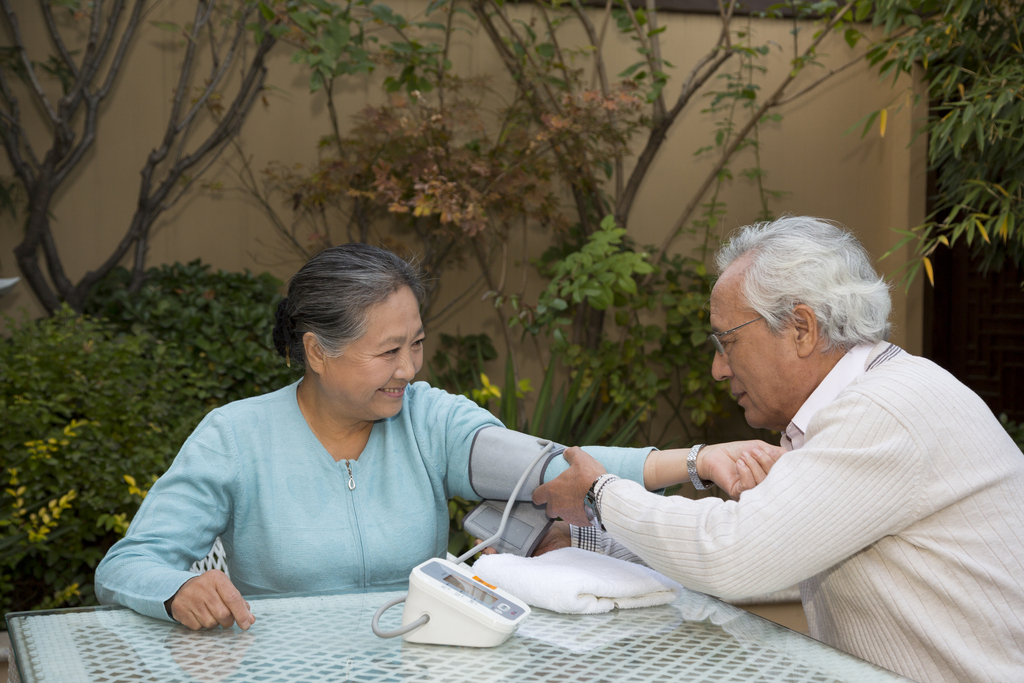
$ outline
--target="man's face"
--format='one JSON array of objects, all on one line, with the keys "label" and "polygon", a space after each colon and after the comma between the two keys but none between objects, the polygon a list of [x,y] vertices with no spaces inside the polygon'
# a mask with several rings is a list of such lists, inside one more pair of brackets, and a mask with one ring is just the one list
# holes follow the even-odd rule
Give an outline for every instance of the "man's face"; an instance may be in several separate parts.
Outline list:
[{"label": "man's face", "polygon": [[[725,355],[715,353],[712,369],[714,379],[729,381],[731,392],[745,412],[745,420],[753,427],[783,431],[806,399],[797,365],[799,361],[792,336],[787,329],[779,336],[773,335],[764,321],[760,320],[721,337]],[[726,331],[757,318],[759,314],[748,306],[741,290],[742,283],[748,260],[742,257],[724,271],[712,291],[710,306],[710,321],[714,332]]]}]

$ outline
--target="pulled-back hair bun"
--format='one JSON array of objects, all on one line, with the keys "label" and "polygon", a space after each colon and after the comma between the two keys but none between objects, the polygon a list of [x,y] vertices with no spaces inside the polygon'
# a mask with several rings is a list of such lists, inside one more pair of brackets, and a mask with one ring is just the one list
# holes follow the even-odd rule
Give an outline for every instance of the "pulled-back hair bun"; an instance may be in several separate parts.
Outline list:
[{"label": "pulled-back hair bun", "polygon": [[275,324],[273,330],[273,341],[276,349],[281,356],[285,358],[289,358],[289,350],[293,343],[294,335],[294,326],[288,314],[288,298],[284,297],[280,302],[275,312]]}]

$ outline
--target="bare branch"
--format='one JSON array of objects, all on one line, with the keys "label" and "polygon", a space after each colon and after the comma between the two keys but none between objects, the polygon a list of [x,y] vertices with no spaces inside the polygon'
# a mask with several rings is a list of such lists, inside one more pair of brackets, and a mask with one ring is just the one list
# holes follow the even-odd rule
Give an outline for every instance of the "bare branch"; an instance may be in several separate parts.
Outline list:
[{"label": "bare branch", "polygon": [[199,147],[190,154],[180,159],[168,173],[160,187],[153,195],[154,202],[162,202],[178,179],[183,174],[195,165],[207,154],[237,134],[245,117],[262,88],[266,75],[266,68],[263,64],[263,59],[275,41],[269,35],[261,44],[230,107],[221,121],[215,129]]},{"label": "bare branch", "polygon": [[482,272],[465,290],[450,301],[439,311],[431,315],[424,320],[424,324],[428,325],[433,321],[444,315],[447,311],[471,293],[478,287],[480,282],[485,278]]},{"label": "bare branch", "polygon": [[[648,64],[652,81],[655,79],[655,72],[660,70],[660,61],[655,60],[654,53],[649,44],[629,0],[623,3],[627,11],[633,24],[634,30],[643,50],[643,53]],[[653,118],[656,125],[665,117],[665,105],[663,96],[659,93],[659,96],[653,104]]]},{"label": "bare branch", "polygon": [[448,57],[453,29],[453,25],[455,13],[455,4],[456,0],[451,0],[445,7],[448,14],[445,31],[445,39],[440,62],[440,69],[438,73],[438,89],[439,111],[443,116],[445,112],[444,84],[445,70],[445,64],[448,60]]},{"label": "bare branch", "polygon": [[[787,88],[803,69],[794,68],[773,93],[751,117],[739,132],[723,154],[719,161],[708,175],[662,244],[653,260],[657,263],[689,220],[704,195],[735,152],[746,139],[752,128],[757,125],[768,110],[776,106]],[[813,53],[817,47],[831,31],[844,14],[852,8],[857,0],[850,0],[821,30],[816,38],[797,61],[801,62]]]},{"label": "bare branch", "polygon": [[25,70],[33,92],[46,112],[54,127],[60,127],[60,121],[56,111],[46,94],[39,81],[33,63],[29,57],[21,34],[20,27],[17,17],[10,5],[10,0],[0,0],[0,6],[5,14],[11,30],[15,48]]},{"label": "bare branch", "polygon": [[[535,73],[541,73],[541,71],[535,63],[530,55],[525,42],[520,36],[513,26],[511,21],[504,12],[502,6],[496,5],[495,15],[499,17],[504,25],[507,32],[513,37],[515,41],[522,49],[523,54],[526,60]],[[547,94],[549,107],[558,113],[562,113],[562,109],[557,97],[552,92],[545,81],[542,85],[542,90]]]},{"label": "bare branch", "polygon": [[39,4],[42,10],[48,33],[62,60],[75,77],[79,78],[79,71],[78,66],[72,58],[60,34],[53,16],[50,3],[43,2]]},{"label": "bare branch", "polygon": [[723,49],[719,44],[702,58],[694,68],[684,85],[678,99],[671,110],[666,115],[660,124],[653,128],[628,180],[622,196],[616,208],[616,221],[621,226],[626,226],[630,211],[640,187],[671,127],[691,98],[703,85],[712,76],[736,53],[731,49]]},{"label": "bare branch", "polygon": [[[475,0],[472,4],[473,10],[498,53],[529,104],[535,119],[540,123],[545,109],[535,90],[523,88],[523,84],[529,82],[519,62],[511,52],[483,5],[486,0]],[[565,177],[569,180],[569,184],[584,233],[589,235],[593,228],[583,190],[576,181],[578,175],[575,170],[568,165],[562,153],[556,153],[554,157]],[[594,197],[596,205],[600,209],[600,197]]]},{"label": "bare branch", "polygon": [[[70,122],[83,96],[86,103],[86,113],[82,131],[82,137],[77,146],[62,160],[56,165],[53,180],[56,186],[63,182],[80,161],[95,140],[98,111],[102,100],[106,97],[115,78],[120,71],[126,49],[138,26],[145,0],[137,0],[126,26],[117,50],[108,67],[105,83],[98,93],[89,94],[88,85],[94,77],[110,46],[123,4],[119,2],[117,7],[108,19],[108,29],[99,48],[95,53],[91,63],[84,61],[75,90],[61,100],[61,112],[65,122]],[[73,137],[74,133],[68,129],[69,142]]]},{"label": "bare branch", "polygon": [[223,60],[206,81],[207,85],[201,95],[196,100],[180,123],[175,126],[175,134],[180,134],[178,148],[175,154],[175,163],[180,159],[186,145],[191,127],[194,123],[199,112],[206,104],[221,82],[234,60],[235,53],[247,32],[245,26],[247,16],[243,16],[236,26],[235,38]]},{"label": "bare branch", "polygon": [[124,0],[117,0],[108,15],[107,26],[101,42],[99,35],[99,28],[102,18],[102,2],[97,2],[93,8],[86,50],[81,63],[81,69],[74,85],[59,101],[59,107],[63,124],[64,136],[69,146],[75,136],[70,123],[82,99],[90,96],[89,90],[106,56],[111,40],[116,32],[121,13],[124,7]]},{"label": "bare branch", "polygon": [[210,154],[208,159],[199,170],[189,176],[188,180],[181,186],[176,194],[168,199],[161,205],[160,210],[162,212],[169,210],[180,201],[196,181],[202,177],[213,165],[221,156],[228,146],[223,145]]},{"label": "bare branch", "polygon": [[[199,36],[204,26],[208,24],[214,5],[213,1],[206,4],[205,0],[197,4],[197,12],[185,65],[182,70],[178,88],[175,95],[173,114],[170,118],[167,133],[168,139],[187,129],[204,106],[229,67],[234,49],[237,45],[238,37],[237,33],[229,54],[220,66],[215,66],[207,85],[202,94],[189,108],[186,114],[179,121],[178,113],[188,91],[195,62],[195,54]],[[200,9],[205,3],[206,13],[200,17]],[[243,23],[248,15],[243,15],[239,21]],[[244,33],[244,22],[240,30]]]},{"label": "bare branch", "polygon": [[87,102],[85,118],[83,125],[83,134],[81,139],[68,155],[55,164],[54,173],[51,181],[55,188],[60,185],[79,162],[94,141],[99,103],[98,99],[91,97]]},{"label": "bare branch", "polygon": [[145,0],[136,0],[135,4],[117,49],[109,67],[103,84],[97,94],[101,100],[107,96],[120,69],[123,59],[142,17]]},{"label": "bare branch", "polygon": [[806,87],[790,96],[776,102],[773,106],[779,107],[798,99],[835,75],[858,63],[864,62],[864,54],[841,66],[830,70],[825,74]]},{"label": "bare branch", "polygon": [[[183,174],[237,134],[248,112],[262,88],[266,75],[265,56],[277,41],[268,33],[259,46],[240,85],[236,96],[224,117],[201,145],[191,154],[179,160],[169,169],[156,189],[151,191],[151,182],[154,171],[163,157],[155,150],[150,154],[143,169],[137,208],[127,231],[109,257],[95,270],[88,272],[79,282],[75,289],[85,292],[106,273],[118,264],[132,246],[142,240],[142,253],[136,248],[136,259],[144,256],[145,238],[154,221],[166,208],[165,200]],[[165,140],[164,151],[173,143],[173,136],[170,142]]]},{"label": "bare branch", "polygon": [[301,258],[308,260],[311,255],[295,236],[294,229],[289,230],[275,208],[269,202],[270,193],[261,187],[252,170],[252,158],[246,156],[237,138],[231,140],[229,144],[233,147],[241,162],[242,166],[240,170],[232,169],[242,184],[242,188],[235,191],[243,192],[251,199],[255,200],[265,214],[271,221],[279,236],[287,242],[298,254]]},{"label": "bare branch", "polygon": [[[42,233],[41,243],[46,261],[48,272],[53,283],[58,292],[68,292],[73,285],[64,272],[57,247],[50,229],[49,222],[47,222],[46,228]],[[76,302],[71,302],[74,307]]]},{"label": "bare branch", "polygon": [[540,9],[543,18],[553,45],[558,60],[561,65],[561,69],[566,83],[570,84],[570,75],[559,43],[555,34],[555,30],[552,24],[544,3],[538,3],[537,7]]},{"label": "bare branch", "polygon": [[719,0],[719,6],[722,28],[715,46],[695,64],[684,82],[677,100],[673,106],[653,128],[621,195],[616,207],[616,220],[619,225],[626,226],[632,206],[642,183],[667,135],[669,130],[692,97],[735,53],[731,43],[730,23],[737,0],[730,0],[726,6]]},{"label": "bare branch", "polygon": [[[7,125],[0,127],[4,144],[13,167],[26,188],[31,187],[35,180],[35,170],[39,165],[31,147],[31,143],[20,123],[20,108],[17,100],[10,88],[4,71],[0,69],[0,92],[10,108],[10,112],[0,112],[0,116],[7,121]],[[29,159],[27,163],[21,153],[22,144]]]},{"label": "bare branch", "polygon": [[[841,66],[831,70],[821,77],[803,89],[792,95],[775,103],[776,107],[782,106],[795,100],[808,93],[833,76],[856,64],[864,61],[867,53],[865,53]],[[911,30],[909,26],[893,34],[891,39],[898,39],[905,35]]]},{"label": "bare branch", "polygon": [[[599,38],[589,16],[577,0],[572,0],[572,7],[583,25],[590,42],[594,47],[595,76],[599,79],[602,95],[609,97],[610,88],[605,65],[602,55]],[[623,155],[618,148],[615,153],[615,193],[616,207],[619,203],[624,192],[624,172]],[[614,123],[614,114],[609,111],[606,116],[610,124]],[[606,8],[610,10],[610,0]]]}]

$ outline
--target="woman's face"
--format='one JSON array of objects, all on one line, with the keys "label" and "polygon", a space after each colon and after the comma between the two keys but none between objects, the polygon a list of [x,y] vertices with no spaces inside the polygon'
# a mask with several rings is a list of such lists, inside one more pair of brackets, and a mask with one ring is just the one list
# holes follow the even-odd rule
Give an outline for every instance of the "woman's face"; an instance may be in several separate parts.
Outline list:
[{"label": "woman's face", "polygon": [[381,303],[369,309],[367,319],[367,328],[363,336],[345,348],[341,356],[333,358],[325,358],[323,369],[319,374],[319,384],[333,409],[350,419],[373,421],[394,416],[401,410],[405,389],[422,366],[424,332],[417,301],[410,288],[402,288]]}]

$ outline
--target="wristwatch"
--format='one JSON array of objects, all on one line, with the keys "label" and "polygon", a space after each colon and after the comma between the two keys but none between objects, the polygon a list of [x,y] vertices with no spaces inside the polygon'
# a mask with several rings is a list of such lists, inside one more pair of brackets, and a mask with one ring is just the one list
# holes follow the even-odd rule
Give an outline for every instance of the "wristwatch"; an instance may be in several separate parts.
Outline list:
[{"label": "wristwatch", "polygon": [[594,516],[600,528],[604,529],[599,506],[599,498],[602,488],[611,481],[617,480],[619,477],[606,473],[599,476],[591,485],[587,492],[585,499],[585,504],[594,512]]},{"label": "wristwatch", "polygon": [[596,508],[597,502],[595,489],[600,477],[598,477],[593,482],[587,492],[585,498],[585,504],[593,510],[597,514]]},{"label": "wristwatch", "polygon": [[695,488],[699,490],[706,490],[714,486],[714,482],[709,480],[704,480],[699,477],[697,470],[697,456],[699,452],[706,444],[696,444],[690,450],[687,459],[687,468],[690,479]]}]

